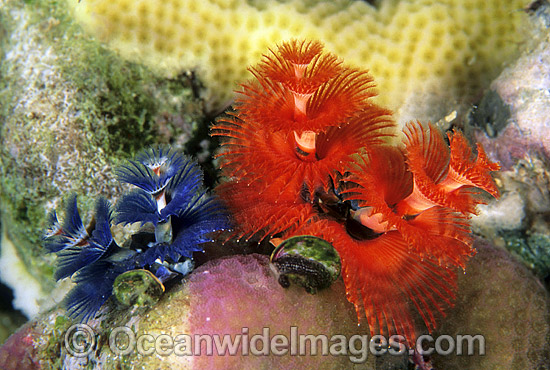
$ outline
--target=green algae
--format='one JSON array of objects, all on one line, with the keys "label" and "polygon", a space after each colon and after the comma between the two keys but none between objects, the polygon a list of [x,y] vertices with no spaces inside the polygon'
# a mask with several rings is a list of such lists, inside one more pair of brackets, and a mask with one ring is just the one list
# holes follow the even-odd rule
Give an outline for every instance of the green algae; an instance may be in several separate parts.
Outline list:
[{"label": "green algae", "polygon": [[64,344],[64,340],[65,334],[70,327],[72,323],[70,319],[62,315],[55,317],[52,327],[49,327],[49,337],[45,349],[41,351],[42,355],[41,357],[43,361],[49,365],[49,367],[53,369],[58,368],[62,368],[62,360],[59,355],[62,351],[62,347]]},{"label": "green algae", "polygon": [[509,232],[501,232],[501,234],[505,240],[507,249],[518,256],[539,278],[544,279],[550,275],[550,237],[544,234],[535,232],[533,233],[526,233],[522,231],[511,231]]},{"label": "green algae", "polygon": [[86,220],[92,209],[96,197],[101,193],[114,202],[123,190],[113,175],[113,170],[120,162],[145,146],[158,142],[170,142],[181,149],[204,124],[203,105],[185,79],[167,80],[156,76],[145,67],[119,59],[117,55],[86,34],[73,22],[64,2],[44,0],[43,1],[9,2],[0,8],[0,58],[0,138],[3,144],[0,148],[0,186],[1,218],[5,231],[16,247],[18,255],[28,267],[29,272],[48,290],[53,287],[53,256],[47,256],[41,245],[47,211],[59,205],[67,194],[74,191],[79,195],[79,205]]}]

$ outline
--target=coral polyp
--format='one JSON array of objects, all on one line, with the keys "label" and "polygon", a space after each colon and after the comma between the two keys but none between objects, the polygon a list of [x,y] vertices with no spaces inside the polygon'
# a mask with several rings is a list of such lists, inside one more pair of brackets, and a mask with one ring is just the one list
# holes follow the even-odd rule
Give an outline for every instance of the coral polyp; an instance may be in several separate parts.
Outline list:
[{"label": "coral polyp", "polygon": [[[417,311],[428,331],[435,329],[437,321],[454,302],[457,272],[474,253],[468,217],[482,200],[476,197],[483,190],[496,197],[499,193],[489,173],[498,169],[498,164],[490,162],[480,146],[475,160],[464,136],[456,131],[450,138],[450,149],[434,127],[413,122],[406,126],[404,145],[392,146],[386,138],[398,136],[391,111],[374,103],[374,80],[368,72],[349,67],[332,54],[325,53],[319,42],[291,40],[265,56],[257,67],[249,68],[256,79],[242,85],[232,112],[212,126],[212,136],[222,136],[220,166],[225,180],[216,189],[235,219],[235,236],[286,239],[303,235],[320,237],[331,243],[340,255],[348,300],[354,304],[359,318],[366,316],[372,336],[376,333],[404,335],[409,344],[413,344],[419,329],[413,312]],[[291,275],[305,268],[287,269]],[[298,281],[303,283],[304,277],[300,275]]]}]

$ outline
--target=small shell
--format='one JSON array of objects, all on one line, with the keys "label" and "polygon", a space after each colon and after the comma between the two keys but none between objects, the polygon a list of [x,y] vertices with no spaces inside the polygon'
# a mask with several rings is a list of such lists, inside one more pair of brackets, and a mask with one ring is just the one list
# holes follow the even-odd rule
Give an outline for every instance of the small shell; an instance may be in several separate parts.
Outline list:
[{"label": "small shell", "polygon": [[113,294],[120,303],[126,306],[136,305],[140,307],[146,306],[151,307],[157,302],[164,292],[164,287],[160,280],[153,275],[149,270],[137,269],[129,271],[117,276],[113,285]]},{"label": "small shell", "polygon": [[340,274],[341,268],[341,263],[339,255],[330,243],[317,237],[311,236],[296,236],[283,241],[273,252],[270,260],[272,268],[279,277],[279,283],[285,288],[289,286],[291,282],[304,287],[307,292],[314,294],[318,290],[328,287],[337,279]]}]

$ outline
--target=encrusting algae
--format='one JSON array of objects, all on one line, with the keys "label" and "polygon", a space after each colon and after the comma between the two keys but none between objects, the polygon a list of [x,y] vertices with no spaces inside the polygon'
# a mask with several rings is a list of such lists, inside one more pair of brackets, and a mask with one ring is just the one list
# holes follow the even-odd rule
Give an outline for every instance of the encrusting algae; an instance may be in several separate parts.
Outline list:
[{"label": "encrusting algae", "polygon": [[300,235],[317,236],[330,242],[340,255],[348,300],[355,305],[358,317],[366,316],[372,334],[403,335],[411,346],[419,331],[412,311],[417,310],[429,331],[435,330],[437,317],[453,304],[456,286],[456,273],[474,253],[468,218],[483,201],[479,196],[482,190],[498,198],[499,192],[489,173],[500,166],[489,161],[480,145],[475,160],[463,134],[457,131],[450,135],[450,150],[439,132],[434,127],[411,121],[405,128],[406,139],[402,145],[394,146],[386,143],[398,133],[391,112],[374,103],[373,78],[365,71],[347,66],[330,53],[324,52],[321,42],[292,40],[281,44],[277,50],[265,55],[260,64],[250,69],[255,79],[243,84],[232,111],[213,126],[212,135],[222,137],[221,168],[225,180],[215,189],[232,214],[236,224],[234,235],[240,238],[287,238]]}]

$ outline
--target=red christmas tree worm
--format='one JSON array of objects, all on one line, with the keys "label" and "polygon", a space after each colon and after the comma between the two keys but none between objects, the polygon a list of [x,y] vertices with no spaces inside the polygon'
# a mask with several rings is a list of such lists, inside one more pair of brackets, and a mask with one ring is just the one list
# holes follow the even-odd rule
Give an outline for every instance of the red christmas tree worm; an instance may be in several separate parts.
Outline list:
[{"label": "red christmas tree worm", "polygon": [[385,138],[396,134],[390,111],[372,103],[374,81],[367,72],[346,66],[333,55],[324,52],[321,43],[292,40],[265,56],[257,67],[250,69],[255,79],[242,85],[233,111],[213,125],[212,135],[222,137],[220,167],[225,180],[216,190],[233,215],[237,236],[249,238],[253,235],[282,238],[298,235],[315,235],[331,242],[340,255],[348,300],[355,305],[359,317],[365,315],[372,335],[376,333],[404,335],[412,345],[420,329],[413,311],[417,311],[428,330],[435,329],[436,321],[453,302],[456,285],[456,268],[462,267],[475,252],[472,248],[468,217],[482,201],[476,197],[480,188],[497,197],[499,193],[489,173],[499,168],[488,160],[480,146],[475,161],[465,138],[457,131],[450,137],[450,149],[435,128],[426,129],[419,123],[409,123],[405,130],[406,139],[403,148],[388,146]]},{"label": "red christmas tree worm", "polygon": [[297,219],[306,219],[312,216],[312,203],[317,194],[329,192],[338,172],[345,170],[352,155],[383,143],[384,137],[393,135],[394,123],[391,119],[391,112],[372,103],[370,99],[374,94],[372,77],[365,72],[344,66],[332,54],[322,54],[322,45],[318,42],[291,41],[282,45],[277,53],[266,55],[258,67],[251,69],[256,79],[242,85],[242,90],[229,117],[221,119],[212,127],[212,136],[224,136],[221,166],[223,175],[229,179],[216,190],[225,199],[236,220],[242,236],[258,233],[266,235],[281,232],[293,227]]}]

